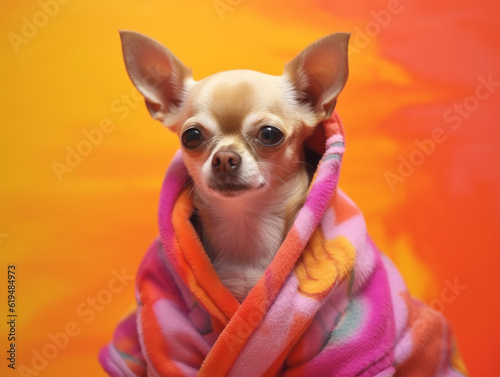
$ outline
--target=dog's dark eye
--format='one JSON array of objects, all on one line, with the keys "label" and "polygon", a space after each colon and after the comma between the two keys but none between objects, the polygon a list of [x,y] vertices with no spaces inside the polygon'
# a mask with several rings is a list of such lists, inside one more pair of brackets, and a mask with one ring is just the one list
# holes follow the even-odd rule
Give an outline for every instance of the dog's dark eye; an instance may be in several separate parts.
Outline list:
[{"label": "dog's dark eye", "polygon": [[197,147],[200,146],[203,141],[203,137],[201,132],[197,129],[196,128],[192,128],[187,130],[182,134],[182,139],[183,145],[187,148],[192,149]]},{"label": "dog's dark eye", "polygon": [[266,146],[274,146],[280,143],[283,139],[283,134],[280,130],[275,127],[271,126],[264,126],[260,131],[258,135],[258,139],[260,143]]}]

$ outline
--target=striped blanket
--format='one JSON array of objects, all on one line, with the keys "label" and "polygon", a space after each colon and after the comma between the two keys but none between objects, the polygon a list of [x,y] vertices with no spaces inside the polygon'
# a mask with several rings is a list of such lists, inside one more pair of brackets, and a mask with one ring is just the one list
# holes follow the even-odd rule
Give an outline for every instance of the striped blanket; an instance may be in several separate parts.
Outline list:
[{"label": "striped blanket", "polygon": [[462,376],[467,374],[456,347],[451,330],[442,316],[411,297],[399,273],[389,259],[381,254],[368,235],[362,213],[337,186],[344,148],[343,127],[335,112],[331,119],[320,125],[314,137],[308,142],[309,156],[318,156],[317,166],[306,201],[275,257],[257,284],[242,303],[238,302],[221,282],[204,250],[190,219],[194,210],[187,177],[180,153],[175,156],[166,175],[160,197],[159,218],[160,235],[147,252],[137,275],[137,310],[122,321],[116,329],[112,342],[100,351],[100,362],[108,374],[115,377],[144,376],[154,377],[193,376],[207,377],[312,376]]}]

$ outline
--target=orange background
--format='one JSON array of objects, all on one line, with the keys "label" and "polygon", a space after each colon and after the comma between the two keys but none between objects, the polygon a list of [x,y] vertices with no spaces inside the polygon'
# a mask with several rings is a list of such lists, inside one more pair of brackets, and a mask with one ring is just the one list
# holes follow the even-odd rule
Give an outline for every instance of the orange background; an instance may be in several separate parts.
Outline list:
[{"label": "orange background", "polygon": [[[352,31],[350,77],[337,108],[346,126],[348,144],[340,185],[363,209],[372,237],[400,268],[413,294],[445,313],[454,328],[460,349],[472,376],[499,376],[499,171],[499,86],[483,87],[480,78],[499,81],[498,1],[407,0],[338,2],[322,0],[305,1],[221,0],[227,6],[220,18],[212,0],[113,1],[45,0],[2,3],[0,19],[1,190],[0,194],[1,316],[0,323],[1,375],[73,376],[103,376],[96,357],[99,347],[108,341],[118,320],[134,306],[133,283],[126,280],[121,286],[113,278],[113,271],[134,275],[144,252],[157,233],[156,205],[163,174],[178,144],[174,135],[150,119],[125,73],[117,29],[134,29],[158,39],[194,70],[195,80],[227,68],[248,68],[280,75],[283,65],[311,42],[334,31]],[[6,368],[7,267],[10,263],[17,265],[17,372]],[[53,163],[66,164],[67,147],[83,148],[84,130],[90,132],[109,118],[112,130],[58,178]],[[419,164],[391,188],[387,181],[387,171],[397,175],[401,157]],[[439,128],[446,139],[423,155],[415,142],[430,138]],[[41,361],[38,352],[50,355],[50,360]],[[461,286],[450,295],[449,283]],[[22,364],[34,372],[18,373]],[[95,297],[106,304],[90,306]],[[469,110],[454,114],[457,105]],[[35,31],[25,23],[36,22]],[[61,347],[54,348],[56,338]]]}]

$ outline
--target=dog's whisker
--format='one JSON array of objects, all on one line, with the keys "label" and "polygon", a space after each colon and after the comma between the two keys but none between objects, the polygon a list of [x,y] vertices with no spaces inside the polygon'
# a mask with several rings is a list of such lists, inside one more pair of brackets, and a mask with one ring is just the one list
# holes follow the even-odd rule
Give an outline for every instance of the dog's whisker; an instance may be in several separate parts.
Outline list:
[{"label": "dog's whisker", "polygon": [[315,167],[309,163],[305,161],[300,161],[299,159],[298,163],[306,166],[307,167],[308,167],[313,170],[315,169]]},{"label": "dog's whisker", "polygon": [[[197,184],[193,183],[192,187],[188,194],[188,197],[191,197],[191,195],[194,191],[196,187],[196,185]],[[192,182],[194,182],[193,180]]]},{"label": "dog's whisker", "polygon": [[284,184],[285,185],[286,185],[289,183],[280,177],[276,175],[271,173],[270,176],[270,177],[275,179]]},{"label": "dog's whisker", "polygon": [[264,164],[276,167],[290,174],[294,173],[293,172],[289,170],[278,164],[270,162],[270,161],[263,162],[261,161],[257,161],[257,164],[260,165],[264,165]]}]

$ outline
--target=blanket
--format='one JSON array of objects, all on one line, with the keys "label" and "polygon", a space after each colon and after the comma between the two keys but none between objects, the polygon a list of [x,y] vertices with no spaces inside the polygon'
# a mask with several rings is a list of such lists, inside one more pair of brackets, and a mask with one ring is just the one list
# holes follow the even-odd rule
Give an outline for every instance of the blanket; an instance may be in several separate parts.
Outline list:
[{"label": "blanket", "polygon": [[377,248],[368,235],[362,213],[337,186],[344,149],[343,125],[334,112],[331,118],[317,127],[316,134],[307,141],[308,157],[316,167],[306,201],[270,265],[244,301],[240,304],[222,283],[205,252],[191,220],[195,212],[190,194],[191,188],[180,153],[175,155],[164,180],[159,207],[159,236],[147,251],[136,278],[137,310],[124,319],[116,329],[111,343],[102,349],[99,356],[101,364],[109,376],[120,377],[144,376],[155,377],[192,376],[207,377],[314,376],[462,376],[467,374],[448,324],[440,314],[412,298],[395,266]]}]

